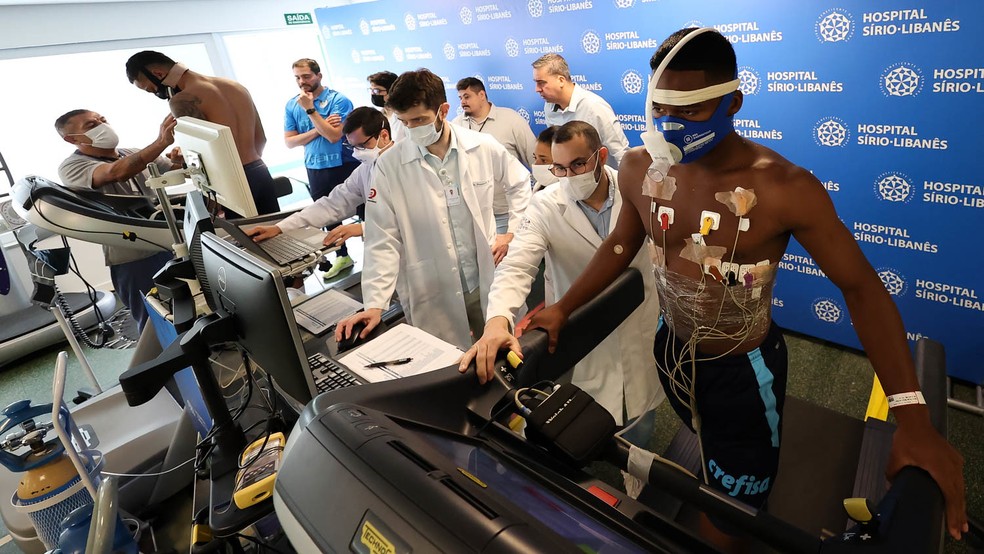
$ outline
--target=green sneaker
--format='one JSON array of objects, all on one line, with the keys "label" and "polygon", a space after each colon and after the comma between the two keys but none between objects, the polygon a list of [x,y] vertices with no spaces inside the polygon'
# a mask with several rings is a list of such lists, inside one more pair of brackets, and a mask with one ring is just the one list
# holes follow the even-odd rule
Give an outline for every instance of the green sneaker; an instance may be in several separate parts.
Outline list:
[{"label": "green sneaker", "polygon": [[330,269],[323,274],[323,281],[329,281],[337,277],[346,269],[352,267],[354,263],[351,257],[346,255],[347,256],[339,256],[333,261]]}]

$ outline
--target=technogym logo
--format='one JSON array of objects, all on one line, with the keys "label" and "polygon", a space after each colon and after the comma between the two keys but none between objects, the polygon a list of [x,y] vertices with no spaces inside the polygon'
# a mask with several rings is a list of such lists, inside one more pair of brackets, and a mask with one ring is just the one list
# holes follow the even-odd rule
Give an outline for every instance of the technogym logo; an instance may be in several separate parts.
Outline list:
[{"label": "technogym logo", "polygon": [[529,13],[531,17],[536,18],[540,18],[543,14],[544,8],[542,0],[530,0],[527,4],[527,8]]},{"label": "technogym logo", "polygon": [[752,68],[748,66],[741,66],[738,68],[739,90],[745,95],[756,95],[761,89],[761,80],[758,73]]},{"label": "technogym logo", "polygon": [[624,72],[621,79],[621,85],[625,94],[639,94],[643,90],[644,78],[642,74],[634,69],[631,69]]},{"label": "technogym logo", "polygon": [[463,6],[459,12],[459,17],[461,21],[464,25],[468,25],[472,24],[473,20],[473,15],[471,10],[467,6]]},{"label": "technogym logo", "polygon": [[837,324],[842,321],[844,314],[844,310],[837,301],[829,298],[817,298],[812,305],[812,310],[815,317],[819,320],[826,323]]},{"label": "technogym logo", "polygon": [[819,41],[823,43],[829,43],[846,42],[850,40],[853,35],[855,25],[854,24],[853,16],[846,10],[839,8],[832,8],[821,13],[815,25],[815,32]]},{"label": "technogym logo", "polygon": [[895,296],[903,296],[907,290],[907,282],[903,275],[897,270],[893,268],[877,268],[877,273],[890,295]]},{"label": "technogym logo", "polygon": [[412,31],[416,29],[417,25],[417,21],[415,16],[411,13],[407,12],[404,18],[404,22],[407,30]]},{"label": "technogym logo", "polygon": [[529,112],[524,108],[521,107],[517,109],[517,113],[525,119],[527,123],[531,123],[531,117]]},{"label": "technogym logo", "polygon": [[510,37],[506,40],[504,45],[507,56],[512,57],[518,57],[520,50],[520,45],[515,39]]},{"label": "technogym logo", "polygon": [[601,48],[601,40],[599,35],[593,30],[586,30],[582,36],[581,41],[581,46],[585,53],[590,54],[595,54],[599,52]]},{"label": "technogym logo", "polygon": [[875,181],[875,191],[879,198],[885,201],[900,203],[907,203],[913,198],[913,188],[911,179],[903,173],[899,172],[887,172],[878,176]]},{"label": "technogym logo", "polygon": [[393,60],[399,63],[404,61],[404,51],[401,47],[397,46],[393,49]]},{"label": "technogym logo", "polygon": [[816,143],[821,146],[830,147],[842,147],[849,142],[849,130],[841,119],[834,117],[826,117],[819,120],[814,127],[814,138]]},{"label": "technogym logo", "polygon": [[447,60],[453,60],[456,56],[456,52],[454,46],[450,43],[446,42],[443,47],[443,51],[444,55]]},{"label": "technogym logo", "polygon": [[921,69],[913,64],[906,62],[899,62],[888,67],[882,72],[879,83],[883,94],[887,97],[899,97],[916,96],[921,92],[924,82],[924,78]]}]

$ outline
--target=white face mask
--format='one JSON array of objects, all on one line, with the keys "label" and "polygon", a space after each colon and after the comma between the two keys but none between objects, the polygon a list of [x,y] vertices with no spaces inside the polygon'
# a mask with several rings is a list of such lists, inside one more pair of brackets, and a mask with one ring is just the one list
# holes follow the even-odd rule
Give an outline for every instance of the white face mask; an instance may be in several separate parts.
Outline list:
[{"label": "white face mask", "polygon": [[560,185],[573,200],[583,200],[589,197],[596,189],[600,180],[600,174],[596,179],[595,174],[596,170],[579,175],[560,177],[559,179]]},{"label": "white face mask", "polygon": [[441,137],[444,126],[443,120],[439,130],[435,124],[426,124],[407,129],[409,138],[418,145],[425,148],[437,142]]},{"label": "white face mask", "polygon": [[83,134],[92,140],[92,146],[97,148],[114,149],[119,145],[119,138],[115,131],[106,123],[102,123]]},{"label": "white face mask", "polygon": [[558,178],[549,171],[550,165],[548,164],[534,164],[531,169],[532,174],[538,186],[542,188],[558,182]]},{"label": "white face mask", "polygon": [[381,151],[377,143],[377,146],[371,149],[354,149],[352,152],[353,157],[363,163],[371,163],[377,159]]}]

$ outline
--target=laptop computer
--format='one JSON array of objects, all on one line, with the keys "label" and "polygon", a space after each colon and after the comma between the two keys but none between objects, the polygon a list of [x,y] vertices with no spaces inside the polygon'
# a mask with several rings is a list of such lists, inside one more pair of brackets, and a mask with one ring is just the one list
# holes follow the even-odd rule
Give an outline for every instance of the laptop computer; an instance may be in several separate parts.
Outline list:
[{"label": "laptop computer", "polygon": [[323,241],[325,232],[320,229],[312,228],[304,228],[287,231],[277,236],[258,243],[248,236],[245,231],[259,224],[241,226],[218,217],[215,221],[216,226],[227,232],[234,241],[242,248],[276,267],[289,269],[283,273],[288,274],[317,262],[325,255],[338,249],[337,246],[324,246]]}]

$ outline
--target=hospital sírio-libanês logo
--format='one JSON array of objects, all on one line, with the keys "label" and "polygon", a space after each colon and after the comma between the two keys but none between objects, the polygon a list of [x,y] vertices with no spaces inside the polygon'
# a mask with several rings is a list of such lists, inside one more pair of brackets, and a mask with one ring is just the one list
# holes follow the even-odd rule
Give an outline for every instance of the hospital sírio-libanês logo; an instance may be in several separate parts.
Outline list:
[{"label": "hospital s\u00edrio-liban\u00eas logo", "polygon": [[404,22],[406,27],[408,31],[414,31],[417,27],[417,21],[415,16],[411,13],[407,12],[404,17]]},{"label": "hospital s\u00edrio-liban\u00eas logo", "polygon": [[530,16],[534,18],[538,18],[542,16],[544,8],[542,0],[529,0],[527,3],[527,9]]},{"label": "hospital s\u00edrio-liban\u00eas logo", "polygon": [[622,90],[627,94],[638,94],[642,92],[645,81],[645,79],[641,73],[634,69],[629,69],[622,74],[621,81]]},{"label": "hospital s\u00edrio-liban\u00eas logo", "polygon": [[455,111],[456,118],[464,115],[464,111],[463,107],[459,104],[456,108],[456,113]]},{"label": "hospital s\u00edrio-liban\u00eas logo", "polygon": [[821,43],[830,43],[847,42],[852,38],[855,26],[853,17],[847,10],[840,8],[831,8],[821,13],[815,25],[815,32],[818,39]]},{"label": "hospital s\u00edrio-liban\u00eas logo", "polygon": [[704,26],[703,21],[692,19],[685,22],[681,27],[682,29],[699,28],[703,28]]},{"label": "hospital s\u00edrio-liban\u00eas logo", "polygon": [[581,39],[581,45],[584,52],[588,54],[597,54],[601,49],[601,37],[593,30],[588,29],[584,32]]},{"label": "hospital s\u00edrio-liban\u00eas logo", "polygon": [[891,296],[903,296],[907,290],[907,281],[902,273],[894,268],[885,267],[876,269],[876,273]]},{"label": "hospital s\u00edrio-liban\u00eas logo", "polygon": [[844,147],[849,141],[849,129],[843,121],[835,117],[824,117],[815,124],[813,133],[815,141],[818,145],[828,147]]},{"label": "hospital s\u00edrio-liban\u00eas logo", "polygon": [[353,62],[353,63],[358,64],[361,62],[361,55],[359,51],[354,49],[351,52],[351,58]]},{"label": "hospital s\u00edrio-liban\u00eas logo", "polygon": [[829,298],[817,298],[812,305],[812,310],[813,314],[819,321],[832,324],[838,324],[844,319],[844,310],[837,301]]},{"label": "hospital s\u00edrio-liban\u00eas logo", "polygon": [[747,66],[739,66],[737,75],[739,80],[739,89],[745,96],[757,94],[761,89],[761,80],[757,71],[751,67]]},{"label": "hospital s\u00edrio-liban\u00eas logo", "polygon": [[906,174],[895,171],[880,174],[875,180],[874,189],[879,199],[886,201],[897,203],[907,203],[912,199],[914,190],[912,185],[912,181]]},{"label": "hospital s\u00edrio-liban\u00eas logo", "polygon": [[504,45],[507,56],[512,57],[518,57],[520,50],[519,44],[514,38],[510,37],[505,41]]},{"label": "hospital s\u00edrio-liban\u00eas logo", "polygon": [[631,8],[635,4],[635,0],[612,0],[616,8],[621,9]]},{"label": "hospital s\u00edrio-liban\u00eas logo", "polygon": [[330,27],[326,24],[321,26],[321,30],[322,34],[325,39],[330,39],[331,37],[331,31]]},{"label": "hospital s\u00edrio-liban\u00eas logo", "polygon": [[521,107],[516,110],[519,115],[525,119],[527,123],[531,123],[531,118],[530,114],[525,108]]},{"label": "hospital s\u00edrio-liban\u00eas logo", "polygon": [[485,79],[484,76],[480,73],[475,73],[472,77],[482,82],[484,86],[485,83]]},{"label": "hospital s\u00edrio-liban\u00eas logo", "polygon": [[879,84],[883,94],[887,97],[901,97],[916,96],[921,92],[925,80],[921,69],[917,66],[908,62],[898,62],[887,67],[882,73],[879,80]]},{"label": "hospital s\u00edrio-liban\u00eas logo", "polygon": [[404,50],[398,46],[393,47],[393,57],[394,61],[399,62],[403,62],[405,58],[404,54]]},{"label": "hospital s\u00edrio-liban\u00eas logo", "polygon": [[451,43],[447,42],[443,46],[443,51],[444,55],[447,60],[454,60],[456,56],[456,52],[454,47]]},{"label": "hospital s\u00edrio-liban\u00eas logo", "polygon": [[363,19],[359,22],[359,26],[360,30],[363,35],[368,35],[370,32],[370,26],[367,20]]},{"label": "hospital s\u00edrio-liban\u00eas logo", "polygon": [[468,6],[463,6],[459,11],[459,17],[461,21],[464,25],[468,25],[472,24],[473,20],[473,15],[471,10]]}]

